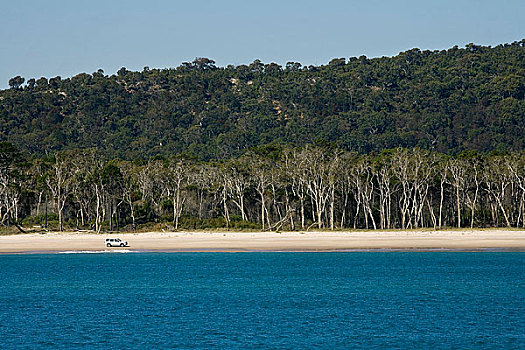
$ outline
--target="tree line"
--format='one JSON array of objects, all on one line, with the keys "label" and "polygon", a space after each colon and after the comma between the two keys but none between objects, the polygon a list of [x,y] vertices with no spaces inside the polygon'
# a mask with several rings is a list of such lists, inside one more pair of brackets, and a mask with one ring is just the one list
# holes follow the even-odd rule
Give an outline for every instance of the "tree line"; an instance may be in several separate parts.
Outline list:
[{"label": "tree line", "polygon": [[108,75],[101,70],[91,73],[82,73],[69,78],[55,77],[25,78],[18,75],[9,81],[10,89],[0,90],[0,141],[7,141],[24,151],[39,157],[57,151],[96,147],[109,157],[131,160],[140,158],[147,159],[156,155],[183,154],[206,161],[238,157],[253,147],[274,143],[302,146],[323,140],[331,142],[343,150],[365,153],[400,147],[422,149],[455,155],[465,150],[490,151],[522,151],[525,146],[525,40],[491,47],[472,44],[435,51],[412,49],[392,57],[370,58],[365,57],[335,58],[326,64],[317,66],[288,62],[283,66],[258,60],[243,65],[218,67],[212,59],[198,58],[174,68],[131,71],[123,67],[116,74]]},{"label": "tree line", "polygon": [[96,232],[148,228],[175,230],[216,228],[269,230],[350,229],[401,229],[459,227],[525,227],[525,152],[483,154],[471,151],[452,156],[426,150],[398,148],[365,155],[345,151],[329,145],[312,145],[296,148],[273,145],[254,148],[241,156],[224,161],[204,162],[179,156],[174,157],[157,156],[147,160],[107,160],[95,149],[87,149],[64,151],[40,158],[27,159],[9,143],[0,143],[0,226],[15,225],[21,230],[33,224],[52,229],[84,229]]}]

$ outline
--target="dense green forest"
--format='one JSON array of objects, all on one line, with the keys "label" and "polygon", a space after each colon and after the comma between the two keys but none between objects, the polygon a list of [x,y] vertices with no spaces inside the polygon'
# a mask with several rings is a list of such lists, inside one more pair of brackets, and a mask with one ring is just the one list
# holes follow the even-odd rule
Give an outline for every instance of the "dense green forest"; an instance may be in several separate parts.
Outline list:
[{"label": "dense green forest", "polygon": [[248,65],[217,67],[212,59],[200,58],[172,69],[151,69],[135,72],[122,68],[116,75],[108,76],[100,70],[92,74],[83,73],[67,79],[55,78],[26,79],[18,76],[8,81],[11,88],[0,91],[0,141],[8,141],[25,153],[36,156],[80,148],[97,148],[107,158],[118,157],[125,160],[146,159],[152,156],[180,154],[200,160],[222,160],[240,156],[252,147],[271,144],[296,147],[314,143],[329,143],[342,150],[365,154],[398,147],[423,149],[454,155],[466,150],[489,151],[517,151],[525,149],[525,45],[523,41],[488,48],[471,44],[464,47],[438,51],[409,50],[394,57],[335,59],[323,66],[304,66],[296,62],[289,62],[283,67],[274,63],[265,64],[257,60]]}]

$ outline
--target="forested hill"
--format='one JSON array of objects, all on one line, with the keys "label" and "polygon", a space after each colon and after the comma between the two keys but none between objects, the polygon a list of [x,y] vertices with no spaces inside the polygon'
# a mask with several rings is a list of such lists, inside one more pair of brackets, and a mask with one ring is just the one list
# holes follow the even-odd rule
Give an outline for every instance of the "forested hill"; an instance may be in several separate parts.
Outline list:
[{"label": "forested hill", "polygon": [[200,58],[173,69],[147,69],[137,73],[121,68],[116,75],[108,76],[101,70],[92,74],[79,74],[71,78],[29,79],[15,77],[8,82],[11,88],[0,91],[0,141],[9,141],[22,150],[37,155],[50,151],[97,146],[109,156],[127,159],[143,158],[158,154],[187,153],[202,159],[227,158],[238,155],[248,148],[271,143],[298,145],[327,141],[342,149],[365,153],[397,147],[415,147],[453,154],[463,150],[498,151],[525,150],[525,40],[491,48],[470,44],[465,47],[438,51],[409,50],[394,57],[334,59],[324,66],[303,66],[299,63],[289,62],[283,67],[273,63],[265,64],[257,60],[248,65],[217,67],[212,59]]}]

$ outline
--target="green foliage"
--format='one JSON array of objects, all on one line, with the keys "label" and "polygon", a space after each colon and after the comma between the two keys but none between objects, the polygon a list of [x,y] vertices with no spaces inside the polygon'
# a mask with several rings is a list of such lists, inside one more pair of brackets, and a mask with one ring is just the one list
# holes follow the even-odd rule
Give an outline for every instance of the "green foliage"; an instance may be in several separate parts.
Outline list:
[{"label": "green foliage", "polygon": [[[218,229],[225,229],[227,225],[224,217],[216,217],[212,218],[200,219],[196,217],[182,217],[180,223],[180,228],[187,230],[195,230]],[[230,229],[239,230],[260,230],[262,226],[258,223],[247,221],[242,220],[239,216],[232,216],[230,219]]]},{"label": "green foliage", "polygon": [[24,86],[24,78],[18,76],[10,80],[10,89],[0,91],[0,141],[8,141],[23,151],[41,156],[52,151],[91,147],[97,148],[109,158],[119,157],[130,160],[156,158],[177,154],[201,160],[235,158],[250,149],[263,151],[265,145],[284,145],[301,146],[314,143],[330,144],[347,151],[366,153],[399,147],[416,147],[455,155],[465,150],[489,151],[512,151],[525,150],[525,40],[491,48],[469,44],[463,49],[455,47],[448,50],[434,51],[409,50],[394,57],[333,59],[327,65],[305,67],[296,62],[288,62],[285,68],[273,63],[265,64],[257,60],[248,65],[217,67],[214,60],[199,58],[173,69],[145,69],[140,72],[127,71],[123,66],[116,75],[108,76],[99,71],[92,74],[83,73],[66,79],[60,77],[31,79]]},{"label": "green foliage", "polygon": [[[25,80],[23,77],[17,76],[9,80],[9,86],[13,89],[17,89],[23,84]],[[31,83],[30,85],[32,85]]]},{"label": "green foliage", "polygon": [[[24,217],[23,224],[28,226],[33,225],[42,225],[45,223],[46,219],[46,214],[38,214],[40,215],[29,216],[25,218]],[[47,215],[47,219],[48,225],[54,224],[54,226],[58,226],[58,214],[49,212]]]},{"label": "green foliage", "polygon": [[7,142],[0,142],[0,169],[6,169],[13,165],[23,163],[23,158],[19,150],[14,147],[11,143]]}]

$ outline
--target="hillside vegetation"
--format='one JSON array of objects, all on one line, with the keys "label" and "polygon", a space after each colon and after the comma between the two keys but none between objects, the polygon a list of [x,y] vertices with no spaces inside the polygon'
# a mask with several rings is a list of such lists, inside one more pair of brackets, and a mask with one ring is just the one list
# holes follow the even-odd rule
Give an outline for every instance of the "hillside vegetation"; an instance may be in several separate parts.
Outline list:
[{"label": "hillside vegetation", "polygon": [[470,44],[463,48],[456,47],[441,51],[408,50],[394,57],[334,59],[324,66],[303,66],[299,63],[289,62],[283,67],[273,63],[265,64],[257,60],[248,65],[217,67],[212,59],[200,58],[173,69],[149,69],[134,73],[122,67],[116,75],[106,76],[102,70],[89,75],[84,73],[65,79],[59,77],[34,79],[14,78],[9,81],[11,88],[0,91],[0,141],[8,141],[21,151],[38,156],[56,151],[95,147],[109,158],[117,157],[130,160],[158,155],[184,154],[201,160],[226,159],[239,156],[252,147],[270,144],[301,146],[312,143],[330,144],[342,150],[366,153],[399,147],[423,149],[455,155],[465,150],[490,151],[519,151],[525,148],[525,40],[491,48]]}]

